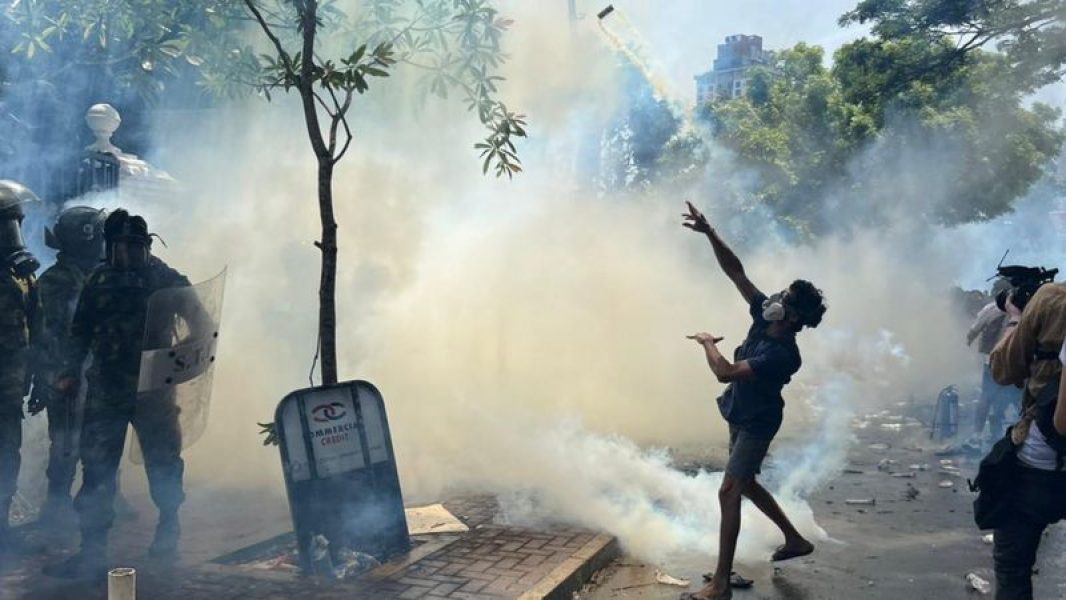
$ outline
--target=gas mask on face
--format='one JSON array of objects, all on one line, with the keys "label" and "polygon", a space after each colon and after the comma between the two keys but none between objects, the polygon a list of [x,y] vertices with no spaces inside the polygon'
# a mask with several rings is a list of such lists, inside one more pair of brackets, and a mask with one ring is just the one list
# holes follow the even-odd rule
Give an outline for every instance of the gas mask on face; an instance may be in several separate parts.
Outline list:
[{"label": "gas mask on face", "polygon": [[763,319],[769,322],[775,322],[784,320],[787,313],[785,305],[785,301],[787,297],[787,291],[783,291],[774,294],[766,299],[762,305],[762,315]]},{"label": "gas mask on face", "polygon": [[0,258],[18,277],[28,277],[39,269],[40,264],[34,256],[25,248],[21,230],[21,218],[7,218],[0,221],[0,252],[4,252]]}]

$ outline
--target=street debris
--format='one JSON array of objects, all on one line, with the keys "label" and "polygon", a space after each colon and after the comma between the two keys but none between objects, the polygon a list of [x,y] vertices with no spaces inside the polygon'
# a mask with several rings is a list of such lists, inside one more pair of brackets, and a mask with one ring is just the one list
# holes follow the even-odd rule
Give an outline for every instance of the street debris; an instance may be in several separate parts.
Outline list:
[{"label": "street debris", "polygon": [[952,488],[954,487],[954,483],[952,481],[944,480],[946,481],[942,481],[937,485],[941,488],[947,489]]},{"label": "street debris", "polygon": [[298,556],[294,550],[273,558],[254,562],[247,565],[247,568],[254,570],[279,571],[297,572],[300,571]]},{"label": "street debris", "polygon": [[925,464],[913,464],[908,467],[913,471],[928,471],[931,465]]},{"label": "street debris", "polygon": [[892,447],[888,444],[884,443],[876,443],[868,445],[869,449],[880,452],[883,452],[888,450]]},{"label": "street debris", "polygon": [[852,468],[848,468],[843,470],[844,475],[845,474],[862,474],[865,472],[864,471],[857,469]]},{"label": "street debris", "polygon": [[440,503],[432,505],[405,509],[405,515],[410,535],[449,533],[464,533],[470,529]]},{"label": "street debris", "polygon": [[863,498],[861,499],[846,499],[845,502],[846,505],[859,506],[876,506],[876,498]]},{"label": "street debris", "polygon": [[916,500],[920,493],[919,490],[912,485],[913,484],[908,483],[907,488],[904,493],[905,500],[911,501]]},{"label": "street debris", "polygon": [[916,474],[913,472],[901,472],[899,473],[892,473],[891,476],[895,478],[915,478]]},{"label": "street debris", "polygon": [[885,471],[889,470],[893,465],[898,464],[896,460],[886,458],[879,461],[877,467],[878,471]]},{"label": "street debris", "polygon": [[339,580],[351,579],[382,565],[376,558],[367,554],[346,549],[340,551],[339,556],[339,562],[341,563],[334,567],[333,573],[335,578]]},{"label": "street debris", "polygon": [[990,533],[982,537],[982,540],[984,544],[988,545],[992,545],[994,542],[994,534]]},{"label": "street debris", "polygon": [[966,579],[972,589],[983,595],[991,594],[992,586],[990,582],[973,573],[968,573]]},{"label": "street debris", "polygon": [[676,578],[670,575],[666,574],[659,570],[656,570],[655,577],[656,582],[660,584],[682,587],[687,587],[691,584],[689,580]]}]

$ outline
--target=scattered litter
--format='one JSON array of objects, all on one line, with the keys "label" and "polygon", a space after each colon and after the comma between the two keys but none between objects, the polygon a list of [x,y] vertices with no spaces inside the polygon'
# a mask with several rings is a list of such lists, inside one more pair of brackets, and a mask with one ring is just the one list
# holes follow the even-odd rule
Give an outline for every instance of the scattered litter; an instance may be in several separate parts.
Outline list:
[{"label": "scattered litter", "polygon": [[915,500],[920,494],[919,490],[909,483],[908,482],[906,491],[904,492],[904,496],[906,500],[911,501]]},{"label": "scattered litter", "polygon": [[323,534],[315,534],[312,539],[310,551],[313,561],[318,561],[328,558],[328,553],[329,541]]},{"label": "scattered litter", "polygon": [[954,461],[949,459],[943,459],[939,461],[941,467],[954,467]]},{"label": "scattered litter", "polygon": [[896,473],[891,474],[892,477],[897,478],[915,478],[917,475],[913,472],[902,472]]},{"label": "scattered litter", "polygon": [[984,544],[988,545],[992,545],[994,542],[994,534],[991,533],[984,536],[983,536],[982,540]]},{"label": "scattered litter", "polygon": [[927,464],[913,464],[908,467],[914,471],[926,471],[931,467]]},{"label": "scattered litter", "polygon": [[382,565],[375,557],[362,553],[346,549],[339,553],[339,557],[340,564],[334,567],[334,577],[339,580],[351,579]]},{"label": "scattered litter", "polygon": [[468,527],[441,504],[436,504],[427,506],[409,508],[404,511],[410,535],[446,533],[459,533],[469,531]]},{"label": "scattered litter", "polygon": [[277,557],[248,564],[247,568],[254,570],[283,571],[287,571],[296,572],[300,570],[298,563],[298,558],[294,552],[290,552]]},{"label": "scattered litter", "polygon": [[882,443],[876,443],[868,445],[869,449],[880,452],[883,452],[888,450],[892,447],[888,444]]},{"label": "scattered litter", "polygon": [[852,468],[848,468],[843,470],[844,475],[845,474],[862,474],[865,472],[864,471],[857,469]]},{"label": "scattered litter", "polygon": [[898,423],[884,423],[880,425],[881,429],[889,431],[901,431],[903,426],[902,424]]},{"label": "scattered litter", "polygon": [[846,499],[845,502],[846,505],[859,506],[876,506],[876,498],[863,498],[861,499]]},{"label": "scattered litter", "polygon": [[656,569],[655,576],[655,581],[661,584],[682,587],[687,587],[690,585],[690,581],[685,579],[679,579],[664,573]]},{"label": "scattered litter", "polygon": [[942,488],[946,489],[954,487],[954,483],[952,481],[944,480],[946,481],[942,481],[938,484],[940,488]]},{"label": "scattered litter", "polygon": [[891,466],[897,464],[897,461],[890,459],[881,459],[877,466],[878,471],[882,471],[889,470]]},{"label": "scattered litter", "polygon": [[990,582],[973,573],[968,573],[966,579],[972,589],[983,595],[989,594],[992,590],[992,586]]}]

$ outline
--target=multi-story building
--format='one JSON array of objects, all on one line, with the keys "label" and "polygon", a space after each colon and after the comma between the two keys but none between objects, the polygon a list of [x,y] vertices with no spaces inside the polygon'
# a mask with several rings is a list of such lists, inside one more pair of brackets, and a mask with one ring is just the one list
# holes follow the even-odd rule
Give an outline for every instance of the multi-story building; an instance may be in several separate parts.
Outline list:
[{"label": "multi-story building", "polygon": [[702,105],[713,100],[733,98],[743,95],[746,89],[748,72],[752,67],[767,65],[771,62],[772,56],[770,52],[763,50],[763,40],[760,36],[739,34],[728,36],[723,44],[717,46],[717,56],[714,61],[712,70],[695,77],[696,83],[697,105]]}]

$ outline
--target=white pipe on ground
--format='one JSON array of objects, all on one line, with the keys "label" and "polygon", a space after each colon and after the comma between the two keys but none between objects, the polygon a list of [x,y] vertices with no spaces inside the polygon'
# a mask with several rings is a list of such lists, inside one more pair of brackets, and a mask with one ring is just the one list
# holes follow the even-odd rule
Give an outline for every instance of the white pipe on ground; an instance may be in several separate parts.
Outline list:
[{"label": "white pipe on ground", "polygon": [[117,568],[109,571],[108,576],[108,600],[136,600],[136,570],[132,568]]}]

